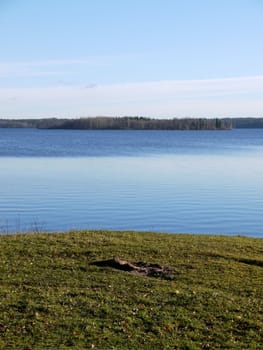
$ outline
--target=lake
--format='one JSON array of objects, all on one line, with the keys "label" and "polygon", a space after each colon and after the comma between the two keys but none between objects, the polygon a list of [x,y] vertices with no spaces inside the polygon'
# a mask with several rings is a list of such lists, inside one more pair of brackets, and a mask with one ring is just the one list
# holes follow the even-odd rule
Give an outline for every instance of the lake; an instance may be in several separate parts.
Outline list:
[{"label": "lake", "polygon": [[35,231],[43,231],[82,229],[105,229],[214,234],[241,235],[263,237],[263,129],[237,129],[229,131],[118,131],[10,129],[0,129],[0,233]]}]

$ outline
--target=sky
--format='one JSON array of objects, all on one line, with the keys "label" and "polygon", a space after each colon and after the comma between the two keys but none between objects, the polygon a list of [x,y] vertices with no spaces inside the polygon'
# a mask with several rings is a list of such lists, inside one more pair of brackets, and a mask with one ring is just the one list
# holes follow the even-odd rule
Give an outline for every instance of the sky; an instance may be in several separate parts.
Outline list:
[{"label": "sky", "polygon": [[78,117],[99,116],[139,116],[165,118],[180,117],[263,117],[263,0],[44,0],[0,0],[0,118]]}]

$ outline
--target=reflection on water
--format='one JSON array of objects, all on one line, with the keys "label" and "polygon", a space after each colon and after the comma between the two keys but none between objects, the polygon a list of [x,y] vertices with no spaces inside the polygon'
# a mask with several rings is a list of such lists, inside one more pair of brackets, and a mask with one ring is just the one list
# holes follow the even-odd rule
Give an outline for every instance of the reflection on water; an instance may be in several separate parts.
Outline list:
[{"label": "reflection on water", "polygon": [[138,230],[173,232],[240,234],[262,237],[263,187],[263,164],[261,155],[257,152],[256,154],[232,155],[191,155],[187,154],[131,156],[127,157],[120,156],[67,158],[68,157],[46,157],[42,158],[32,157],[0,157],[1,165],[0,179],[1,185],[0,208],[0,224],[3,232],[18,230],[68,230],[78,228],[94,228]]}]

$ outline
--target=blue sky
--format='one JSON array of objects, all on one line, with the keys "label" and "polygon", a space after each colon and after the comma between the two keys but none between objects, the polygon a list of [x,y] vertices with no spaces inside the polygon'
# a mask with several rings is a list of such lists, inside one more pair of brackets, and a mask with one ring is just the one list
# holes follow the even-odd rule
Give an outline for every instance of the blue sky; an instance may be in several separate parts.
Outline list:
[{"label": "blue sky", "polygon": [[0,0],[0,117],[79,117],[101,115],[117,116],[126,115],[138,115],[158,117],[190,117],[239,116],[263,116],[263,0],[95,0]]}]

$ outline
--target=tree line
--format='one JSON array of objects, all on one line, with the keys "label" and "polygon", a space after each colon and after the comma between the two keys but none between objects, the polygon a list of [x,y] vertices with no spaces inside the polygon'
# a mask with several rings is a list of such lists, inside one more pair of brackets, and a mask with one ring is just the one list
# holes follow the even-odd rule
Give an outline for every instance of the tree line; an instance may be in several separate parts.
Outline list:
[{"label": "tree line", "polygon": [[263,128],[263,118],[192,118],[185,118],[181,119],[177,118],[169,119],[159,119],[140,117],[89,117],[91,118],[67,119],[50,118],[34,119],[0,119],[0,128],[27,128],[50,129],[65,129],[106,130],[108,129],[113,130],[227,130],[235,128]]},{"label": "tree line", "polygon": [[0,119],[0,128],[28,128],[51,129],[70,129],[99,130],[109,129],[112,130],[224,130],[231,129],[233,124],[231,119],[227,118],[222,119],[218,118],[211,119],[209,118],[185,118],[181,119],[177,118],[169,119],[159,119],[140,117],[89,117],[91,118],[68,119],[47,118],[39,119]]}]

